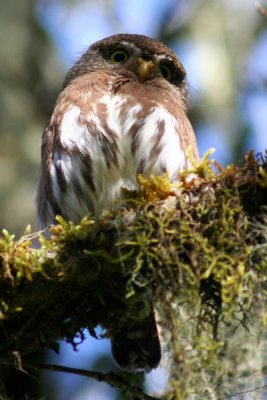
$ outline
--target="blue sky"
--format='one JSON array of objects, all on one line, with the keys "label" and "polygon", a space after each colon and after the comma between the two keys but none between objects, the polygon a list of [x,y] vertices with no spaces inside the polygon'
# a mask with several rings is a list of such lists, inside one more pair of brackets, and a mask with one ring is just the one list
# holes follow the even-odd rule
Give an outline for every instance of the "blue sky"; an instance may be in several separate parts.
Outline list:
[{"label": "blue sky", "polygon": [[[92,43],[107,36],[120,32],[127,32],[138,33],[153,36],[156,34],[160,17],[174,1],[170,0],[160,1],[162,0],[130,1],[118,0],[114,2],[114,6],[112,10],[107,6],[103,7],[102,2],[79,1],[74,7],[70,7],[66,2],[60,0],[54,1],[40,0],[37,10],[38,18],[52,36],[56,47],[66,66],[70,67],[77,56],[78,56]],[[142,9],[142,14],[140,17],[140,9]]]}]

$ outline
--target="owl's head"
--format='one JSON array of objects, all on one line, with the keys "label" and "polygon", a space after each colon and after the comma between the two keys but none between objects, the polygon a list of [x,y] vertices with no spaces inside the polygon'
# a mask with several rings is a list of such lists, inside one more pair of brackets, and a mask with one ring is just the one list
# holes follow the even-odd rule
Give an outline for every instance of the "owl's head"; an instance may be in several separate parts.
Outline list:
[{"label": "owl's head", "polygon": [[143,83],[153,80],[168,82],[170,85],[178,87],[181,90],[185,90],[186,78],[186,74],[185,69],[172,50],[162,43],[146,36],[133,34],[118,34],[101,40],[90,46],[68,73],[65,82],[65,87],[76,77],[94,71],[101,70],[110,70],[122,75],[131,73],[139,82]]}]

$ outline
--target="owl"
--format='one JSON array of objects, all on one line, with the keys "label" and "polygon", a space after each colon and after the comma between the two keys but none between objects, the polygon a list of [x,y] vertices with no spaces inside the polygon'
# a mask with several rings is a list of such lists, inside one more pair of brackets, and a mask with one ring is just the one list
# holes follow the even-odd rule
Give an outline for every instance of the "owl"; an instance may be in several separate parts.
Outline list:
[{"label": "owl", "polygon": [[[179,172],[190,167],[188,156],[189,148],[196,161],[199,157],[194,132],[187,116],[188,102],[188,94],[185,69],[172,50],[164,44],[146,36],[131,34],[118,34],[99,41],[91,45],[66,75],[62,91],[57,100],[49,122],[42,136],[41,163],[41,170],[37,198],[38,217],[41,224],[47,226],[54,223],[56,215],[61,215],[67,220],[77,223],[90,212],[98,219],[104,211],[113,207],[120,196],[122,188],[138,189],[138,174],[146,177],[168,173],[173,182],[179,180]],[[118,366],[131,372],[143,371],[148,372],[157,367],[161,358],[161,349],[152,305],[151,312],[145,320],[137,324],[123,327],[111,337],[112,355]]]}]

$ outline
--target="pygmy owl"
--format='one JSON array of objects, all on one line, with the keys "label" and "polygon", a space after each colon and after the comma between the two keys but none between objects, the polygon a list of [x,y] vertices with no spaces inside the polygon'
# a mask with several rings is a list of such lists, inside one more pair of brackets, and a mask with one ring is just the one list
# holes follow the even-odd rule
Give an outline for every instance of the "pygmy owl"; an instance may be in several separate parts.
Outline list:
[{"label": "pygmy owl", "polygon": [[[83,217],[90,212],[99,217],[103,211],[112,207],[120,195],[122,188],[138,189],[137,175],[142,174],[146,177],[168,173],[172,181],[178,181],[180,171],[190,167],[190,162],[187,156],[189,147],[195,159],[199,159],[195,135],[187,116],[188,100],[185,69],[174,53],[164,44],[145,36],[128,34],[119,34],[101,40],[92,45],[80,58],[67,74],[62,91],[57,100],[50,120],[43,134],[41,172],[37,200],[39,222],[44,226],[54,223],[56,215],[61,215],[66,219],[77,223]],[[113,357],[116,363],[122,368],[132,372],[141,371],[149,372],[158,365],[161,357],[160,344],[152,305],[150,315],[141,323],[121,328],[111,340]]]}]

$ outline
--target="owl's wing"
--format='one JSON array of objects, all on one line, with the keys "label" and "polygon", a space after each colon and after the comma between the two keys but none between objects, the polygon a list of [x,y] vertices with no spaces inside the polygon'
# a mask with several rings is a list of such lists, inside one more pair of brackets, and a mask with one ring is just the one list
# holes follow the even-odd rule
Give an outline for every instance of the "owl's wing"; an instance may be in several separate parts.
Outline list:
[{"label": "owl's wing", "polygon": [[45,227],[50,224],[54,223],[54,219],[57,214],[60,214],[60,210],[58,204],[53,198],[51,179],[50,171],[50,167],[52,160],[52,153],[54,145],[55,135],[55,129],[50,123],[44,131],[42,136],[41,157],[41,166],[39,182],[36,201],[37,205],[37,216],[39,224],[43,227]]}]

